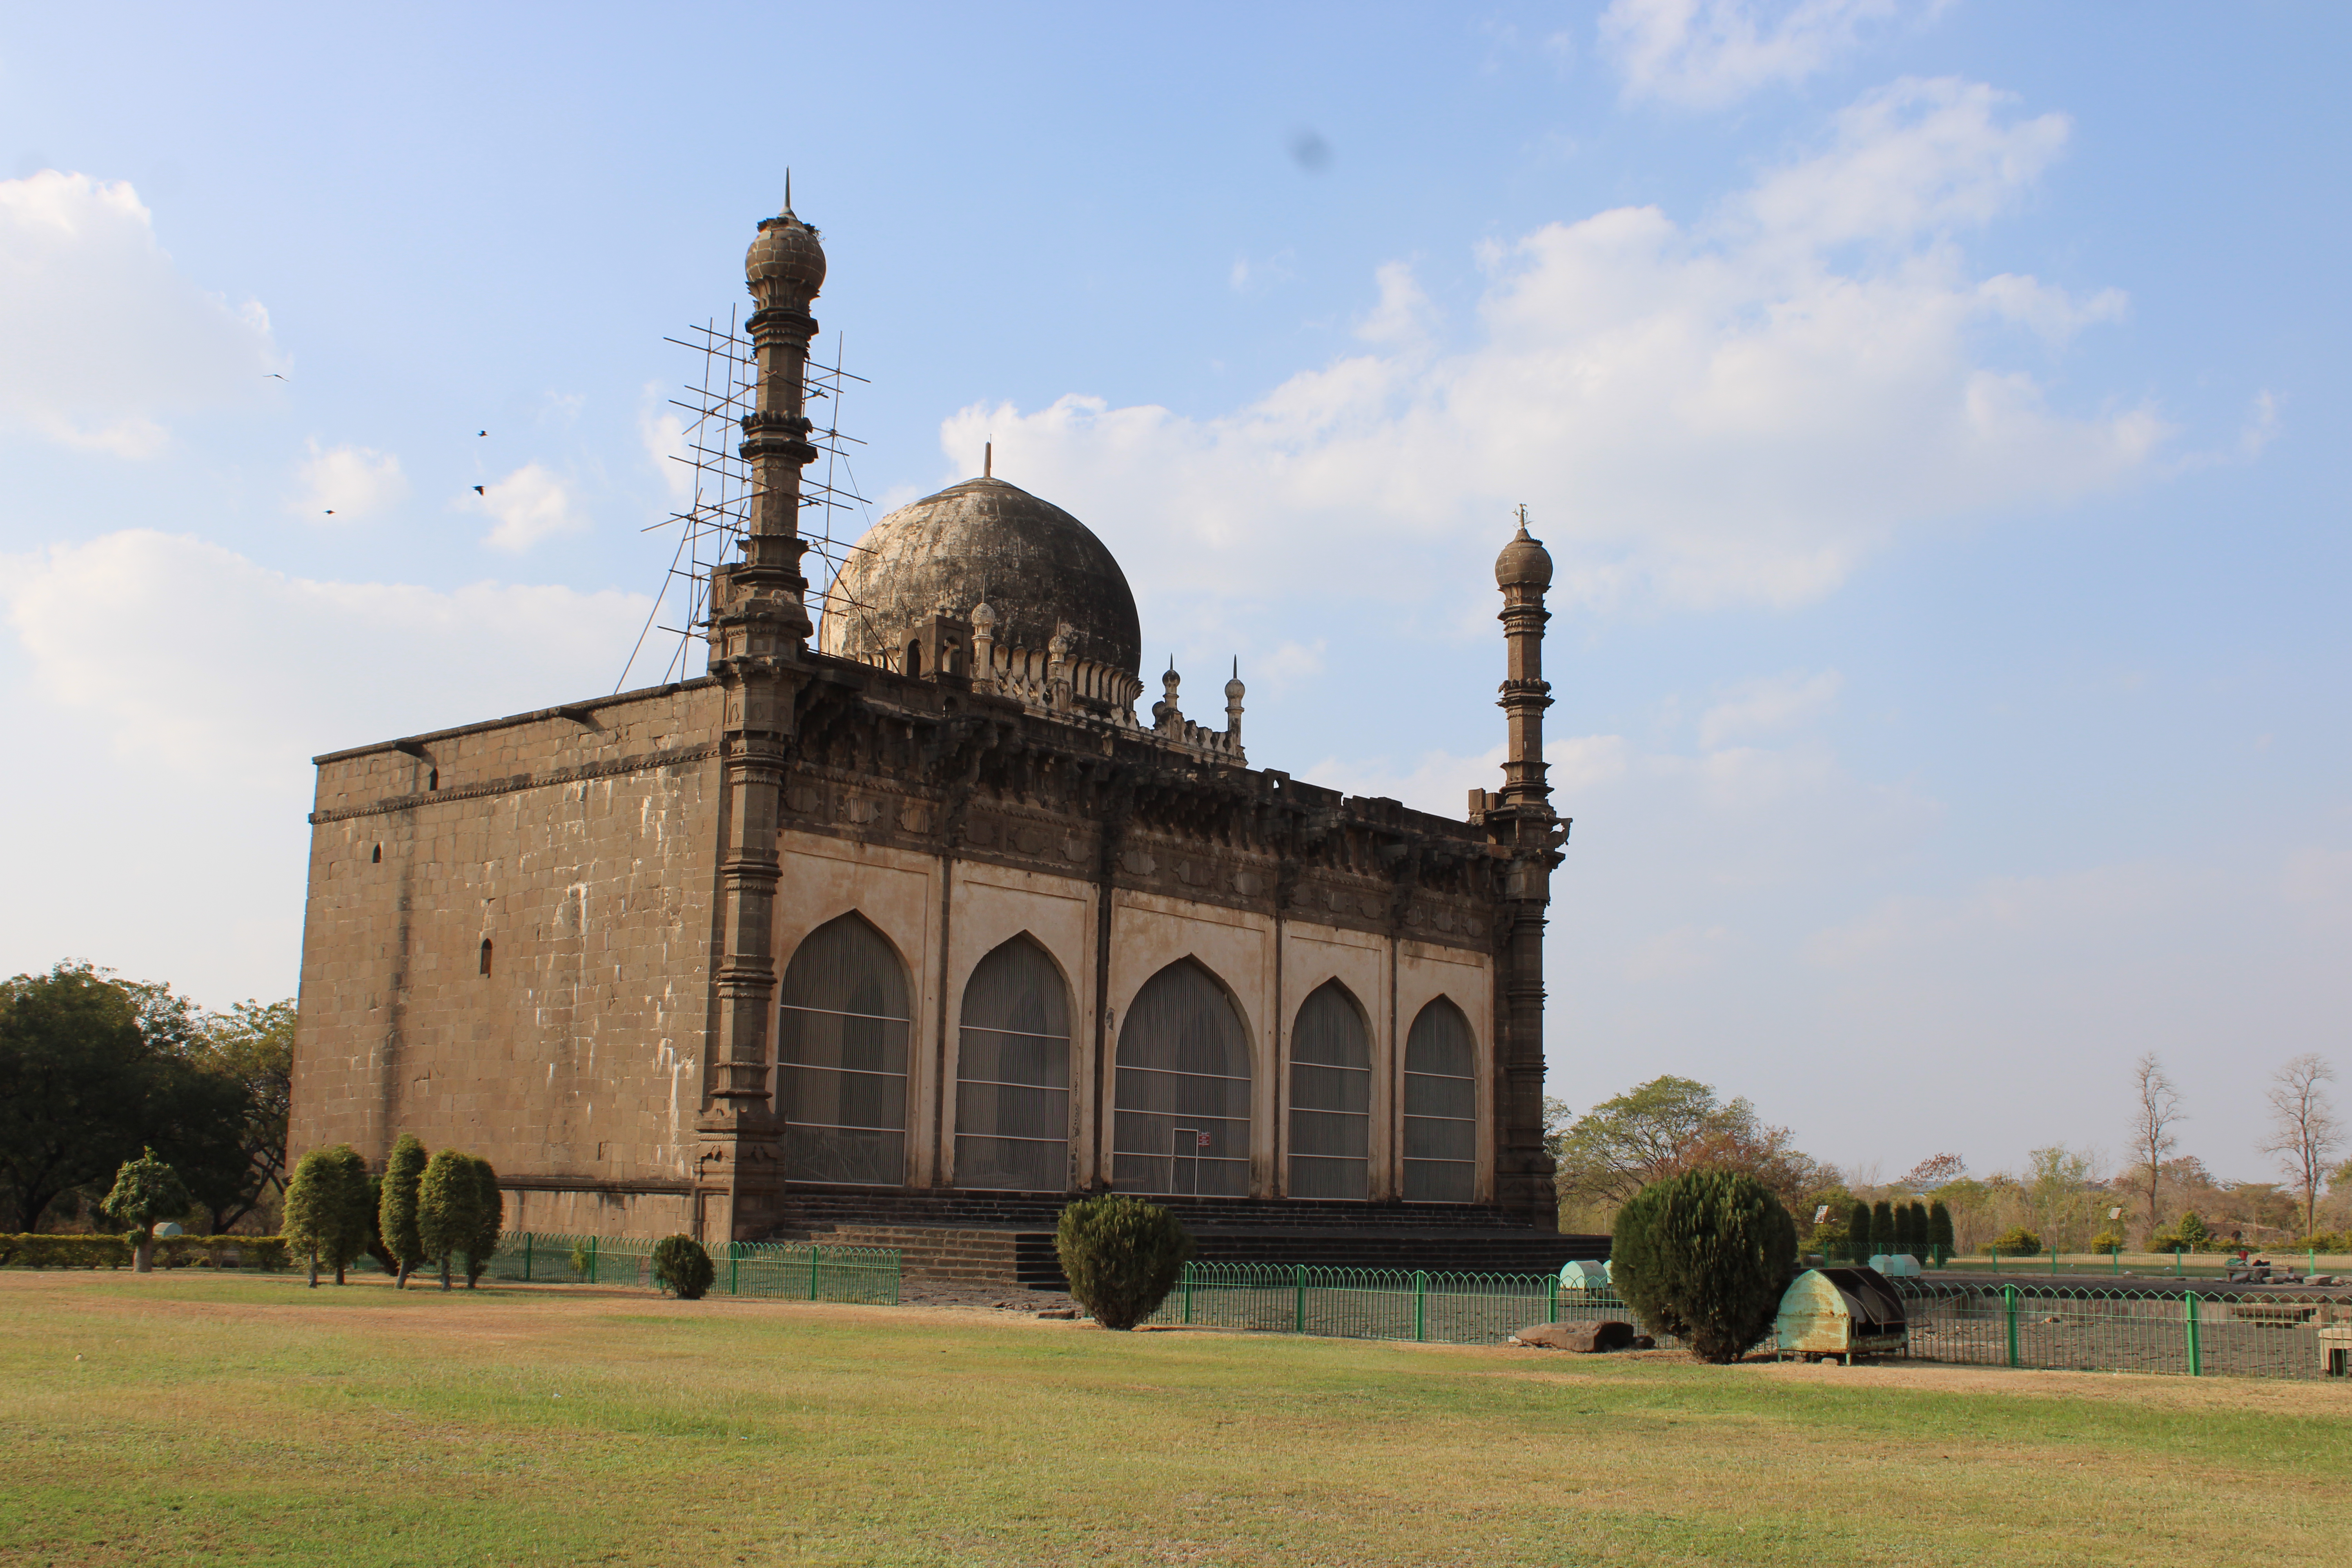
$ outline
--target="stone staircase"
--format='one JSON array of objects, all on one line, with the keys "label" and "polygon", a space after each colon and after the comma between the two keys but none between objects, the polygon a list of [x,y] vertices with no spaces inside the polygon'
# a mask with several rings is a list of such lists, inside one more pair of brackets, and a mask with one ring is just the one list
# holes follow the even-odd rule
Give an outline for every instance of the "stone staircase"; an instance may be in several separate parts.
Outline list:
[{"label": "stone staircase", "polygon": [[[1606,1258],[1610,1238],[1540,1232],[1490,1206],[1450,1205],[1367,1205],[1306,1201],[1154,1197],[1178,1213],[1197,1240],[1199,1261],[1479,1273],[1552,1273],[1568,1260]],[[994,1288],[1066,1289],[1053,1246],[1054,1225],[1066,1198],[998,1194],[867,1192],[835,1189],[793,1193],[774,1238],[894,1248],[908,1279]]]}]

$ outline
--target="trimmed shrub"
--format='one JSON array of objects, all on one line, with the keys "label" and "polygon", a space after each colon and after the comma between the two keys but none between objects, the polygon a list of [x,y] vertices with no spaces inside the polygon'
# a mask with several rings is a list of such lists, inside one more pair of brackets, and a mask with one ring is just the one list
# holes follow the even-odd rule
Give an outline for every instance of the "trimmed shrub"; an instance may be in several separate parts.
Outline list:
[{"label": "trimmed shrub", "polygon": [[[11,1264],[30,1268],[119,1268],[133,1262],[135,1237],[103,1234],[43,1233],[0,1236],[0,1265]],[[287,1244],[282,1237],[218,1235],[156,1239],[153,1255],[167,1268],[187,1265],[219,1268],[228,1266],[222,1255],[234,1253],[242,1266],[272,1271],[286,1266]]]},{"label": "trimmed shrub", "polygon": [[1904,1250],[1925,1261],[1932,1257],[1932,1226],[1926,1204],[1915,1200],[1907,1206],[1908,1223],[1907,1243]]},{"label": "trimmed shrub", "polygon": [[1948,1259],[1952,1256],[1956,1244],[1953,1222],[1948,1209],[1943,1202],[1937,1200],[1929,1206],[1929,1244],[1939,1260]]},{"label": "trimmed shrub", "polygon": [[322,1261],[342,1285],[347,1266],[363,1251],[368,1232],[366,1207],[368,1183],[363,1161],[348,1144],[306,1153],[298,1163],[285,1194],[283,1229],[289,1244],[308,1258],[310,1287],[316,1288]]},{"label": "trimmed shrub", "polygon": [[368,1222],[369,1238],[365,1247],[366,1253],[387,1276],[396,1276],[400,1273],[398,1261],[384,1242],[382,1223],[382,1214],[384,1177],[372,1173],[368,1179]]},{"label": "trimmed shrub", "polygon": [[1894,1206],[1888,1200],[1881,1199],[1873,1205],[1872,1237],[1874,1253],[1884,1254],[1899,1250],[1899,1240]]},{"label": "trimmed shrub", "polygon": [[1611,1259],[1611,1283],[1652,1331],[1681,1337],[1698,1359],[1716,1363],[1733,1363],[1771,1331],[1780,1298],[1796,1271],[1795,1223],[1769,1187],[1746,1173],[1712,1169],[1685,1173],[1647,1185],[1622,1208],[1616,1219]]},{"label": "trimmed shrub", "polygon": [[1171,1211],[1129,1194],[1106,1194],[1072,1203],[1060,1211],[1055,1247],[1074,1298],[1106,1329],[1126,1331],[1151,1314],[1171,1290],[1194,1250],[1194,1240]]},{"label": "trimmed shrub", "polygon": [[479,1191],[472,1157],[448,1148],[432,1154],[417,1188],[416,1231],[425,1259],[437,1261],[442,1290],[452,1289],[452,1264],[477,1237],[479,1225]]},{"label": "trimmed shrub", "polygon": [[1857,1201],[1852,1205],[1847,1226],[1849,1243],[1848,1258],[1856,1263],[1865,1263],[1874,1251],[1874,1231],[1872,1210],[1866,1203]]},{"label": "trimmed shrub", "polygon": [[2043,1245],[2038,1235],[2020,1226],[2004,1232],[1989,1245],[1989,1250],[2000,1256],[2034,1257],[2041,1253]]},{"label": "trimmed shrub", "polygon": [[139,1160],[126,1162],[119,1170],[116,1184],[101,1205],[106,1215],[135,1232],[135,1271],[144,1272],[152,1270],[154,1225],[186,1212],[194,1201],[178,1172],[147,1147]]},{"label": "trimmed shrub", "polygon": [[379,1217],[380,1237],[394,1264],[396,1288],[404,1288],[414,1269],[426,1259],[426,1255],[418,1229],[418,1203],[422,1177],[428,1163],[425,1149],[414,1134],[403,1133],[394,1147],[382,1182]]},{"label": "trimmed shrub", "polygon": [[2125,1244],[2125,1237],[2118,1231],[2110,1228],[2104,1229],[2091,1239],[2090,1249],[2095,1252],[2119,1253]]},{"label": "trimmed shrub", "polygon": [[466,1156],[471,1168],[475,1184],[475,1226],[465,1246],[467,1288],[473,1289],[496,1255],[503,1224],[503,1198],[494,1169],[486,1159],[477,1156]]},{"label": "trimmed shrub", "polygon": [[659,1288],[681,1300],[699,1300],[715,1280],[715,1267],[706,1249],[692,1237],[680,1232],[658,1241],[652,1255],[653,1275]]}]

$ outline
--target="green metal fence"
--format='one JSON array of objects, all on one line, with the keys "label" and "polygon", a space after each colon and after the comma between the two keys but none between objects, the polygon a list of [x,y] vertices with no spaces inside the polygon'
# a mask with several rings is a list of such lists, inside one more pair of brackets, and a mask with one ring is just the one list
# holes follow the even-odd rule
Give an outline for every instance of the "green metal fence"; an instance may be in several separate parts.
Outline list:
[{"label": "green metal fence", "polygon": [[2308,1378],[2352,1376],[2352,1301],[2244,1292],[2196,1290],[2143,1291],[2122,1288],[2034,1284],[1971,1284],[1906,1278],[1894,1281],[1909,1311],[1912,1358],[1948,1363],[2066,1370]]},{"label": "green metal fence", "polygon": [[1147,1322],[1156,1326],[1200,1326],[1343,1337],[1456,1343],[1498,1343],[1531,1323],[1633,1319],[1629,1310],[1612,1295],[1564,1289],[1556,1276],[1440,1273],[1275,1265],[1197,1263],[1187,1264],[1178,1286]]},{"label": "green metal fence", "polygon": [[[1989,1247],[1973,1255],[1955,1255],[1941,1267],[1952,1271],[2052,1276],[2201,1279],[2227,1283],[2229,1275],[2246,1271],[2248,1264],[2238,1261],[2234,1253],[2205,1252],[2133,1253],[2117,1250],[2092,1253],[2042,1252],[2030,1256],[2004,1255]],[[2285,1271],[2306,1277],[2315,1274],[2352,1275],[2352,1256],[2306,1250],[2252,1249],[2252,1255],[2265,1258],[2274,1279]]]},{"label": "green metal fence", "polygon": [[[895,1249],[793,1243],[735,1243],[714,1249],[712,1294],[846,1303],[896,1305],[900,1300],[900,1255]],[[522,1283],[589,1284],[654,1290],[652,1255],[659,1238],[506,1232],[484,1278]]]}]

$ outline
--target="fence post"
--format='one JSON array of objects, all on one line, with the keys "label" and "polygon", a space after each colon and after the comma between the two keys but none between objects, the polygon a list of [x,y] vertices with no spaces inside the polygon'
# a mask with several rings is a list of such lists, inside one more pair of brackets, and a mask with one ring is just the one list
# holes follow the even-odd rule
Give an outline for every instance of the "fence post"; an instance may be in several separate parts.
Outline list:
[{"label": "fence post", "polygon": [[593,1285],[598,1283],[598,1237],[593,1235],[588,1239],[588,1282]]},{"label": "fence post", "polygon": [[2050,1254],[2051,1265],[2050,1272],[2054,1278],[2059,1272],[2059,1252],[2053,1247]]},{"label": "fence post", "polygon": [[1425,1295],[1427,1276],[1424,1271],[1416,1270],[1413,1277],[1414,1289],[1414,1313],[1415,1341],[1426,1341]]},{"label": "fence post", "polygon": [[2173,1250],[2175,1265],[2176,1277],[2185,1277],[2181,1260],[2181,1249],[2176,1247]]},{"label": "fence post", "polygon": [[1188,1260],[1183,1267],[1181,1278],[1182,1300],[1181,1321],[1186,1325],[1192,1323],[1192,1290],[1194,1266]]},{"label": "fence post", "polygon": [[2003,1286],[2006,1324],[2007,1361],[2010,1367],[2017,1367],[2020,1363],[2018,1331],[2018,1291],[2015,1286]]},{"label": "fence post", "polygon": [[523,1236],[524,1247],[524,1259],[523,1279],[524,1282],[530,1282],[532,1275],[533,1239],[532,1233],[525,1232]]},{"label": "fence post", "polygon": [[729,1293],[730,1297],[740,1295],[740,1264],[741,1243],[730,1240],[728,1245],[730,1256]]},{"label": "fence post", "polygon": [[819,1271],[821,1249],[817,1244],[811,1243],[809,1289],[809,1301],[817,1301],[819,1293]]},{"label": "fence post", "polygon": [[2201,1340],[2200,1320],[2200,1298],[2196,1292],[2184,1292],[2186,1341],[2189,1376],[2201,1376]]},{"label": "fence post", "polygon": [[2111,1247],[2111,1275],[2120,1275],[2120,1251],[2118,1247]]},{"label": "fence post", "polygon": [[1559,1321],[1559,1277],[1555,1275],[1549,1278],[1548,1285],[1548,1322],[1556,1324]]},{"label": "fence post", "polygon": [[1295,1331],[1301,1334],[1305,1333],[1306,1311],[1306,1292],[1305,1269],[1303,1265],[1294,1265],[1295,1312]]}]

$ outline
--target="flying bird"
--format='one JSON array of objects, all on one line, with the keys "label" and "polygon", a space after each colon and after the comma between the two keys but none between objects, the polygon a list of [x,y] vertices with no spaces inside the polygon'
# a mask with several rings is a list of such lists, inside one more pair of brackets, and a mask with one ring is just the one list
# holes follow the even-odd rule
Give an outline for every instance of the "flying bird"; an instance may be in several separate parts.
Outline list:
[{"label": "flying bird", "polygon": [[334,509],[325,509],[325,515],[333,515]]},{"label": "flying bird", "polygon": [[285,375],[279,373],[264,373],[266,378],[272,378],[283,380],[289,379]]},{"label": "flying bird", "polygon": [[478,431],[478,437],[487,437],[487,429]]},{"label": "flying bird", "polygon": [[484,494],[484,487],[480,485],[477,485],[472,487],[475,492],[478,495]]}]

